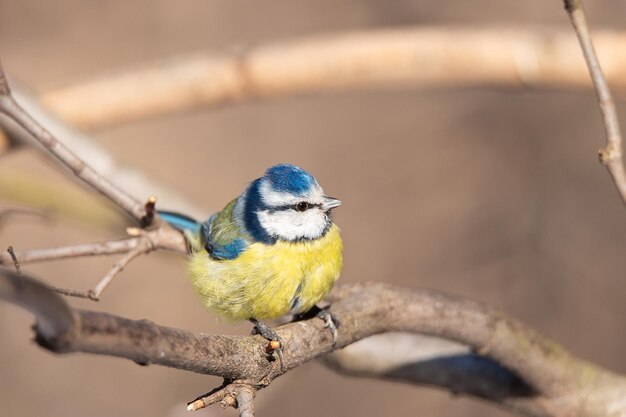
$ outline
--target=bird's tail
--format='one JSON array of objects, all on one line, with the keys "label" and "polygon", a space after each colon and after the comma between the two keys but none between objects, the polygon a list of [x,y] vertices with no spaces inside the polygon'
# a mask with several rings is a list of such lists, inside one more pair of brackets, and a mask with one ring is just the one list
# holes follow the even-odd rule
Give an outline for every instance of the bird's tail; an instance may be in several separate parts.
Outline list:
[{"label": "bird's tail", "polygon": [[196,220],[186,215],[177,212],[163,211],[159,210],[158,213],[160,217],[172,226],[182,232],[186,239],[189,246],[189,251],[192,252],[199,251],[202,247],[200,233],[202,224]]},{"label": "bird's tail", "polygon": [[158,213],[160,217],[168,223],[175,228],[184,232],[189,231],[195,234],[200,233],[201,223],[194,219],[186,215],[180,213],[168,211],[163,211],[159,210]]}]

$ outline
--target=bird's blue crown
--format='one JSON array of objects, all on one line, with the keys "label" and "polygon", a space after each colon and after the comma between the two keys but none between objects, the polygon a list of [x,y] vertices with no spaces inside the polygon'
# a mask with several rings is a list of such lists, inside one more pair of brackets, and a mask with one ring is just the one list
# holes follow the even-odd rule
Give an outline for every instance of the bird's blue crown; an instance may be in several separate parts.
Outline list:
[{"label": "bird's blue crown", "polygon": [[271,191],[278,193],[283,193],[291,195],[295,197],[306,197],[314,188],[319,186],[316,180],[313,176],[303,169],[291,164],[278,164],[266,170],[264,176],[252,182],[244,194],[242,195],[244,204],[240,213],[246,229],[256,241],[267,243],[272,243],[276,241],[276,236],[270,235],[266,229],[262,226],[257,213],[264,210],[269,210],[284,209],[292,203],[286,201],[277,205],[269,205],[266,201],[267,196],[263,194],[263,183],[268,184]]},{"label": "bird's blue crown", "polygon": [[288,164],[279,164],[270,168],[265,172],[265,176],[269,181],[273,190],[279,192],[285,192],[296,195],[303,195],[307,193],[316,182],[315,178],[306,171],[294,165]]}]

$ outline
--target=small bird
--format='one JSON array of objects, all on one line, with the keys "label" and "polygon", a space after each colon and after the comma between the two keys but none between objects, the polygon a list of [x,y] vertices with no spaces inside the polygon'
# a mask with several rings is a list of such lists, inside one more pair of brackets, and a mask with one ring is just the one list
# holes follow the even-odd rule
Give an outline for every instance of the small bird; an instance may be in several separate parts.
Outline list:
[{"label": "small bird", "polygon": [[339,229],[332,221],[331,211],[342,203],[339,199],[326,196],[315,178],[305,170],[290,164],[280,164],[267,169],[263,176],[251,182],[240,196],[233,200],[203,223],[177,213],[161,211],[159,213],[163,219],[185,233],[190,246],[190,253],[188,265],[190,278],[193,288],[208,309],[229,320],[249,320],[254,323],[257,332],[270,341],[278,341],[282,348],[282,339],[263,321],[275,319],[291,314],[298,316],[319,315],[331,329],[335,342],[337,321],[327,309],[319,309],[316,305],[332,288],[342,269],[342,242]]}]

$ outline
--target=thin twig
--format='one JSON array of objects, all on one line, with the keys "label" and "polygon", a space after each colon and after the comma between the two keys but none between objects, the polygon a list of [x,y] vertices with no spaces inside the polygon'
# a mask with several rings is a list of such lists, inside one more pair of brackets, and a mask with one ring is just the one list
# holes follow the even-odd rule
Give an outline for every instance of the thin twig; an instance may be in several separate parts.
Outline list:
[{"label": "thin twig", "polygon": [[[181,253],[186,253],[186,243],[182,235],[177,231],[163,225],[156,229],[146,232],[141,231],[141,236],[134,236],[126,239],[92,243],[40,249],[36,249],[16,252],[16,255],[22,264],[66,259],[78,257],[111,255],[130,252],[139,246],[142,240],[146,238],[158,249],[173,251]],[[8,255],[0,254],[0,265],[7,265],[11,263],[11,259]],[[132,229],[134,233],[138,229]]]},{"label": "thin twig", "polygon": [[63,144],[24,110],[13,98],[6,76],[0,63],[0,111],[16,122],[26,130],[45,148],[80,179],[114,203],[137,221],[141,220],[145,213],[144,207],[141,203],[100,175]]},{"label": "thin twig", "polygon": [[[47,284],[41,284],[50,290],[59,294],[76,297],[83,298],[91,298],[91,290],[87,291],[82,291],[78,290],[55,287]],[[18,278],[22,276],[21,267],[13,247],[10,245],[7,249],[7,251],[10,255],[14,264]]]},{"label": "thin twig", "polygon": [[91,290],[79,290],[63,288],[51,286],[47,286],[50,290],[54,292],[62,295],[74,297],[79,298],[91,299]]},{"label": "thin twig", "polygon": [[[252,389],[248,384],[237,381],[231,382],[224,381],[222,385],[199,397],[188,403],[187,408],[188,411],[197,411],[215,404],[219,404],[221,408],[226,408],[230,407],[237,408],[238,398],[243,389]],[[244,398],[244,402],[246,402],[248,398]]]},{"label": "thin twig", "polygon": [[[99,282],[95,287],[89,290],[81,290],[60,288],[48,285],[48,289],[63,295],[89,299],[98,301],[102,293],[114,277],[118,273],[131,261],[139,255],[158,249],[167,250],[185,253],[186,249],[186,243],[180,233],[164,224],[149,232],[134,228],[128,228],[128,232],[136,235],[128,239],[70,246],[32,250],[14,253],[16,257],[20,259],[22,263],[28,263],[63,259],[87,256],[95,256],[125,253],[125,256],[120,259]],[[8,265],[12,260],[11,256],[0,254],[0,265]]]},{"label": "thin twig", "polygon": [[[141,240],[138,236],[120,240],[92,243],[67,246],[52,248],[37,249],[17,252],[16,254],[23,264],[48,261],[90,256],[99,256],[126,253],[136,248]],[[7,256],[0,255],[0,265],[7,265],[10,261]]]},{"label": "thin twig", "polygon": [[187,411],[197,411],[217,403],[223,408],[232,407],[237,408],[241,417],[254,417],[254,405],[253,403],[256,392],[255,387],[250,384],[238,381],[232,382],[225,381],[222,385],[205,394],[200,396],[187,404]]},{"label": "thin twig", "polygon": [[255,390],[251,386],[247,385],[241,385],[238,390],[236,398],[237,400],[237,409],[238,407],[240,417],[254,417],[254,404]]},{"label": "thin twig", "polygon": [[89,291],[89,298],[98,302],[102,293],[110,283],[115,276],[124,269],[124,267],[139,255],[148,253],[156,248],[153,242],[145,235],[140,238],[141,239],[139,243],[135,248],[131,250],[117,262],[114,265],[109,271],[98,283],[93,289]]},{"label": "thin twig", "polygon": [[49,291],[46,285],[26,275],[20,276],[5,268],[0,268],[0,300],[5,300],[33,313],[37,321],[37,341],[44,346],[47,340],[62,344],[62,335],[68,334],[76,325],[73,311],[61,297]]},{"label": "thin twig", "polygon": [[224,399],[227,393],[225,389],[231,385],[231,383],[225,380],[221,386],[217,387],[206,393],[197,397],[191,401],[187,405],[187,411],[196,411],[206,407]]},{"label": "thin twig", "polygon": [[15,253],[14,250],[13,246],[8,246],[7,251],[11,257],[15,267],[17,275],[20,276],[22,275],[21,270],[20,263],[19,263]]},{"label": "thin twig", "polygon": [[[39,101],[17,83],[12,82],[12,94],[24,109],[50,131],[60,141],[78,155],[80,159],[84,161],[101,175],[118,184],[123,184],[124,189],[130,194],[142,200],[152,194],[159,197],[162,209],[164,208],[184,213],[193,217],[202,219],[210,213],[210,208],[199,206],[182,195],[180,191],[160,183],[156,180],[130,165],[118,160],[117,155],[113,154],[110,149],[94,138],[78,130],[74,126],[62,121],[41,105]],[[29,145],[47,157],[53,158],[46,149],[38,145],[37,141],[27,132],[14,122],[0,113],[0,126],[9,136],[10,141],[17,146]]]},{"label": "thin twig", "polygon": [[607,143],[605,148],[599,150],[600,161],[608,168],[624,204],[626,205],[626,172],[622,158],[622,140],[618,118],[615,106],[610,90],[594,49],[581,0],[564,0],[564,5],[577,36],[597,95],[604,122]]}]

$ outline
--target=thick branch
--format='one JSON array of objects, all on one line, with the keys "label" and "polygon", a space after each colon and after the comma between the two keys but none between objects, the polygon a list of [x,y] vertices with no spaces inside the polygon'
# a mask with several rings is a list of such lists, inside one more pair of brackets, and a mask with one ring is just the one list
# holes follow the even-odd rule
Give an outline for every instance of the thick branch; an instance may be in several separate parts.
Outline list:
[{"label": "thick branch", "polygon": [[37,333],[39,340],[45,340],[54,343],[57,337],[71,333],[75,327],[74,314],[71,309],[63,299],[49,290],[47,286],[27,276],[21,275],[0,267],[0,300],[4,300],[19,306],[29,311],[35,315],[37,322]]},{"label": "thick branch", "polygon": [[[392,331],[425,333],[458,341],[489,357],[518,376],[536,394],[521,402],[515,397],[492,397],[495,402],[509,403],[531,415],[553,416],[576,412],[579,416],[611,415],[608,411],[626,397],[626,383],[624,379],[573,357],[559,346],[497,310],[477,302],[432,291],[396,287],[374,283],[340,287],[334,294],[333,311],[342,322],[336,347],[344,347],[367,336]],[[286,343],[282,366],[267,361],[265,348],[268,343],[258,336],[241,337],[200,334],[159,326],[148,321],[134,321],[106,314],[87,311],[75,311],[75,327],[65,332],[52,335],[39,335],[40,343],[51,350],[61,353],[84,352],[123,357],[144,364],[150,363],[219,376],[259,387],[266,385],[286,371],[332,350],[332,337],[320,319],[291,323],[279,328],[278,332]]]},{"label": "thick branch", "polygon": [[[500,27],[482,29],[445,26],[398,29],[320,35],[310,38],[257,46],[236,54],[226,55],[200,54],[161,61],[137,70],[93,80],[44,94],[41,99],[45,105],[70,123],[85,128],[95,128],[204,106],[297,94],[383,86],[449,87],[479,85],[506,87],[541,87],[590,88],[590,83],[576,41],[568,30],[547,30],[538,28],[513,30]],[[596,42],[601,53],[611,58],[606,60],[607,71],[616,87],[626,89],[626,33],[601,32],[596,34]]]}]

